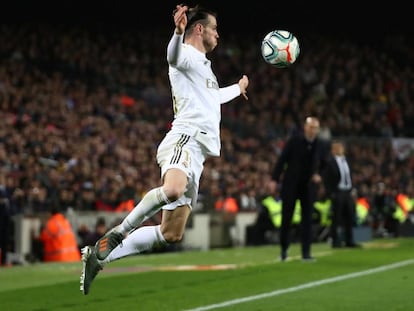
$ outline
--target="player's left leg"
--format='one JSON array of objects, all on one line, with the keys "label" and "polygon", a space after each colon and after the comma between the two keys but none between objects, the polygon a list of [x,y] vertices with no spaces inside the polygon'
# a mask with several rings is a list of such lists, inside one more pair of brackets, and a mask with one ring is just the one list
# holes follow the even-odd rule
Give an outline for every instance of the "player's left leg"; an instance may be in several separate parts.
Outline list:
[{"label": "player's left leg", "polygon": [[80,280],[80,289],[86,296],[89,292],[90,286],[100,270],[103,268],[103,264],[99,263],[98,259],[97,259],[94,246],[87,246],[82,249],[82,261],[83,265]]},{"label": "player's left leg", "polygon": [[87,246],[82,249],[82,255],[83,267],[81,276],[80,289],[86,296],[89,293],[90,287],[98,272],[103,269],[104,265],[108,263],[124,257],[140,253],[152,249],[157,246],[159,247],[169,243],[175,243],[181,241],[185,230],[186,223],[191,211],[188,205],[176,207],[174,210],[163,210],[162,220],[161,225],[151,226],[144,226],[139,228],[131,233],[123,240],[122,244],[118,245],[103,261],[97,258],[94,246]]},{"label": "player's left leg", "polygon": [[186,205],[184,206],[180,206],[173,210],[163,210],[162,220],[161,225],[153,226],[144,226],[137,229],[131,233],[123,240],[122,244],[119,245],[103,260],[99,263],[105,264],[130,255],[141,253],[145,251],[153,249],[155,247],[160,247],[168,243],[168,244],[177,243],[181,240],[184,233],[187,220],[191,212],[190,207]]}]

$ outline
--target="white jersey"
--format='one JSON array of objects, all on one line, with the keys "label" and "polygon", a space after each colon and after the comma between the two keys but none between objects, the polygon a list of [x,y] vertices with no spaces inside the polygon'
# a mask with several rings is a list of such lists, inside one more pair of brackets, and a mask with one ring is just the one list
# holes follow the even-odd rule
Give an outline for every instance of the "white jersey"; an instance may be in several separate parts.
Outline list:
[{"label": "white jersey", "polygon": [[167,58],[169,65],[169,76],[172,90],[174,117],[171,130],[192,136],[205,147],[208,155],[219,156],[221,147],[220,138],[221,104],[229,101],[240,95],[240,89],[237,83],[228,87],[220,88],[216,77],[211,68],[211,63],[204,54],[191,45],[183,43],[183,35],[178,35],[174,33],[168,45],[167,52]]}]

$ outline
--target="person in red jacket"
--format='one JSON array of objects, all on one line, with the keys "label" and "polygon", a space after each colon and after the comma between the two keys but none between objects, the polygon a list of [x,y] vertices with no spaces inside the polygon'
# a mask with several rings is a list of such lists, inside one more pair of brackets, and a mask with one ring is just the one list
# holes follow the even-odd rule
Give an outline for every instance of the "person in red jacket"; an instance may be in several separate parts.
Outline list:
[{"label": "person in red jacket", "polygon": [[52,208],[50,217],[46,221],[45,225],[41,231],[39,238],[43,245],[43,260],[46,262],[73,262],[80,261],[81,258],[80,251],[75,234],[70,223],[64,215],[59,212],[57,208]]}]

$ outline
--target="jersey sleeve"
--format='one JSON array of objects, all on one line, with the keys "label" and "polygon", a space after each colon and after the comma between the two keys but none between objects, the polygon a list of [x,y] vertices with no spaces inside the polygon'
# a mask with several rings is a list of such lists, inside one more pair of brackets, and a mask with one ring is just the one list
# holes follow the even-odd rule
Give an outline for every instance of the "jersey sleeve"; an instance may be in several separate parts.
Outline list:
[{"label": "jersey sleeve", "polygon": [[237,83],[226,87],[224,87],[219,89],[220,103],[222,104],[226,103],[230,101],[236,97],[240,95],[240,88],[238,84]]},{"label": "jersey sleeve", "polygon": [[168,64],[172,66],[173,67],[177,67],[183,60],[183,40],[184,34],[179,35],[174,32],[168,44],[167,49],[167,58]]}]

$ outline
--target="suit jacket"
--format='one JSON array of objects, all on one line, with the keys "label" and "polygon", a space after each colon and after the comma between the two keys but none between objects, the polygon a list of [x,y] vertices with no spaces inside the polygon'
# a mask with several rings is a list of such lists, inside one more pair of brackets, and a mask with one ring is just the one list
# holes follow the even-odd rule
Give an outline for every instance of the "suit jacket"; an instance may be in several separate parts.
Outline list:
[{"label": "suit jacket", "polygon": [[[341,178],[340,169],[336,160],[335,156],[331,155],[328,160],[323,170],[321,175],[323,180],[326,193],[328,196],[332,196],[335,192],[339,190],[338,186]],[[348,165],[349,167],[349,163],[347,160]]]},{"label": "suit jacket", "polygon": [[324,165],[324,151],[322,141],[316,139],[312,142],[307,141],[302,133],[293,136],[289,139],[288,139],[276,164],[272,174],[272,179],[278,182],[280,181],[282,174],[283,176],[283,188],[303,186],[309,183],[312,175],[319,172]]}]

